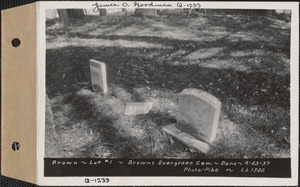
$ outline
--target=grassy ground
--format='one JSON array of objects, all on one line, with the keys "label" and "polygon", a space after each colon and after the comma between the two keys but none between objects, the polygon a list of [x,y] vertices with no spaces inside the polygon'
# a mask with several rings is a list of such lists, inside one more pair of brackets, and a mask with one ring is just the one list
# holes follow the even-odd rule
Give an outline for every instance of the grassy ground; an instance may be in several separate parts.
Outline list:
[{"label": "grassy ground", "polygon": [[[52,103],[56,128],[64,150],[61,157],[99,157],[122,158],[256,158],[290,157],[290,151],[290,68],[290,21],[281,19],[260,16],[244,15],[202,15],[192,16],[187,20],[182,15],[162,16],[150,19],[130,16],[116,17],[87,17],[82,20],[73,21],[66,26],[59,23],[48,24],[46,31],[47,37],[46,66],[46,91]],[[203,89],[217,97],[222,103],[221,115],[216,139],[207,155],[188,148],[161,131],[162,127],[176,121],[177,105],[177,95],[186,87]],[[109,93],[104,97],[92,91],[88,59],[96,59],[107,64]],[[147,115],[123,116],[126,102],[140,102],[143,101],[153,101],[153,108]]]}]

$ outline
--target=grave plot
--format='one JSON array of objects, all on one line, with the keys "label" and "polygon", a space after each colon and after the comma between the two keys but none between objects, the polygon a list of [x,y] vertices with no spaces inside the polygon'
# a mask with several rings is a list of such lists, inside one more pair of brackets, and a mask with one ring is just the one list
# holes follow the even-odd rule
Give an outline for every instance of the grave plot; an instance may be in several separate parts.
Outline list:
[{"label": "grave plot", "polygon": [[[223,16],[213,14],[197,16],[192,14],[188,20],[180,15],[168,16],[158,16],[154,18],[142,18],[135,16],[113,17],[87,17],[81,20],[73,20],[69,26],[59,22],[47,23],[46,32],[47,37],[46,64],[46,91],[52,106],[54,126],[63,151],[55,153],[57,157],[114,158],[264,158],[285,158],[290,156],[290,66],[289,62],[290,30],[289,18],[283,19],[276,17],[270,18],[250,13],[244,14],[240,12]],[[176,134],[187,139],[188,143],[176,139]],[[107,90],[104,85],[104,66],[106,70]],[[201,142],[191,147],[195,139]],[[101,62],[93,63],[90,59]]]}]

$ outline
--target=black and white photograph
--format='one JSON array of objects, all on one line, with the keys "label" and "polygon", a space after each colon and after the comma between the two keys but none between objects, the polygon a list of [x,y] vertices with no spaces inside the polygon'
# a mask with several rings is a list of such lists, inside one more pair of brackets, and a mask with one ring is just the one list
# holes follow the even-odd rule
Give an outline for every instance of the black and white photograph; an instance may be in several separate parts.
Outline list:
[{"label": "black and white photograph", "polygon": [[[291,29],[291,9],[241,9],[203,8],[198,1],[191,4],[174,2],[176,7],[170,8],[166,2],[134,2],[134,7],[106,5],[94,2],[90,8],[64,8],[46,9],[45,28],[46,45],[45,78],[46,95],[45,118],[45,158],[68,159],[72,158],[87,159],[125,159],[128,165],[151,165],[155,162],[165,162],[169,160],[174,166],[176,160],[242,159],[291,159]],[[185,172],[201,175],[200,168],[183,167]],[[264,172],[261,167],[255,173]],[[60,164],[53,159],[52,164]]]}]

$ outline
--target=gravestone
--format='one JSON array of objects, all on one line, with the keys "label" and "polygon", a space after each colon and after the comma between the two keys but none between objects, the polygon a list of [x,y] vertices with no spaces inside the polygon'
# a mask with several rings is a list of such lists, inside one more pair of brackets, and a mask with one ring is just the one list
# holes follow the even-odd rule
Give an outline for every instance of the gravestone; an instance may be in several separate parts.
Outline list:
[{"label": "gravestone", "polygon": [[125,110],[124,115],[130,115],[147,114],[152,108],[153,102],[134,102],[132,103],[127,103],[126,106]]},{"label": "gravestone", "polygon": [[216,98],[212,95],[207,92],[197,89],[189,88],[183,90],[179,95],[179,103],[177,122],[177,127],[181,130],[190,134],[198,139],[208,143],[212,142],[215,138],[220,114],[221,102]]},{"label": "gravestone", "polygon": [[59,141],[57,133],[56,131],[54,122],[53,118],[53,114],[51,106],[51,103],[47,95],[46,94],[46,99],[45,118],[45,157],[52,158],[56,158],[62,156],[64,152],[63,151],[60,140]]},{"label": "gravestone", "polygon": [[177,123],[175,124],[171,124],[163,128],[164,131],[174,137],[181,141],[188,146],[199,150],[204,153],[208,152],[209,148],[209,144],[215,139],[219,120],[221,106],[221,102],[216,98],[207,92],[197,89],[191,88],[187,88],[182,91],[179,95]]},{"label": "gravestone", "polygon": [[90,66],[91,78],[92,86],[93,90],[97,92],[104,93],[104,94],[107,93],[107,83],[106,72],[106,68],[105,63],[100,62],[96,60],[91,59],[89,60]]}]

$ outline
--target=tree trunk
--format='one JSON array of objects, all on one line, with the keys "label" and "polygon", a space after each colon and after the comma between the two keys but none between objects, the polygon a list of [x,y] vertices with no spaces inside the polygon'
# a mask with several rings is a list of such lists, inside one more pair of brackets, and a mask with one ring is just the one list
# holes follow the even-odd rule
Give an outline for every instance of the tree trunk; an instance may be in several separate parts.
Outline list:
[{"label": "tree trunk", "polygon": [[107,10],[105,9],[100,9],[99,14],[100,12],[100,16],[106,16],[107,14]]},{"label": "tree trunk", "polygon": [[70,21],[70,19],[79,19],[84,17],[85,16],[84,11],[83,9],[57,9],[59,16],[60,20],[64,23],[66,23]]},{"label": "tree trunk", "polygon": [[273,13],[273,10],[266,10],[266,16],[271,17],[272,17]]},{"label": "tree trunk", "polygon": [[135,15],[138,16],[144,16],[153,17],[157,17],[157,10],[155,9],[143,9],[137,8],[135,11]]},{"label": "tree trunk", "polygon": [[128,15],[127,14],[126,8],[122,8],[122,13],[123,11],[124,15]]},{"label": "tree trunk", "polygon": [[70,18],[75,19],[79,19],[84,17],[84,10],[82,9],[67,9],[68,14]]},{"label": "tree trunk", "polygon": [[60,20],[64,23],[70,22],[69,21],[69,17],[68,13],[66,9],[57,9],[59,16]]}]

